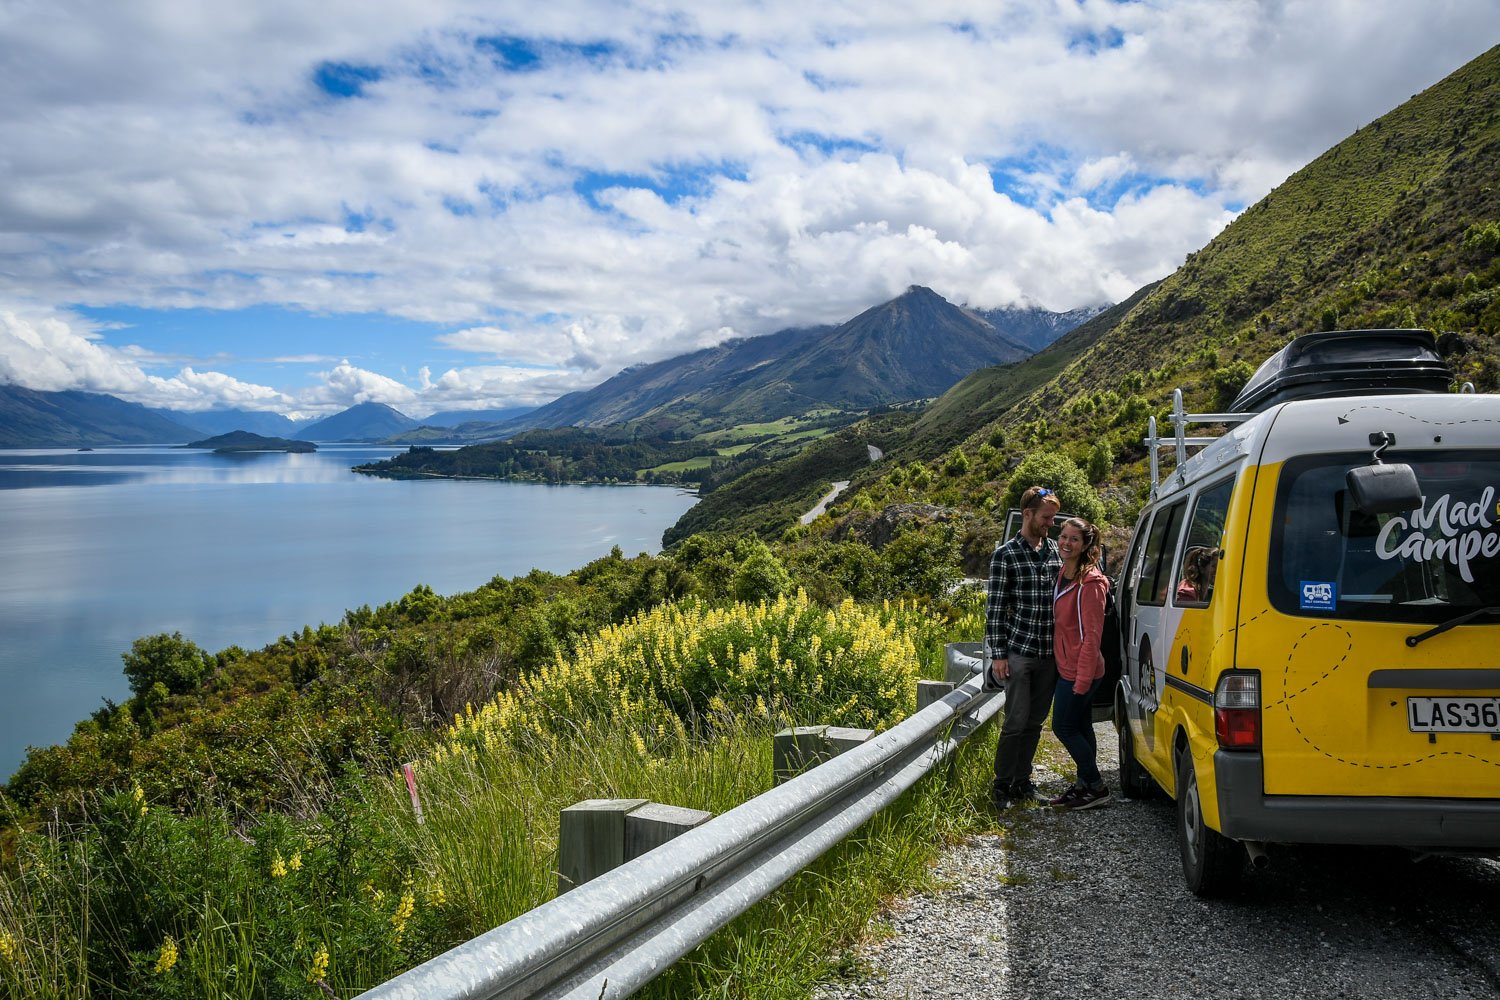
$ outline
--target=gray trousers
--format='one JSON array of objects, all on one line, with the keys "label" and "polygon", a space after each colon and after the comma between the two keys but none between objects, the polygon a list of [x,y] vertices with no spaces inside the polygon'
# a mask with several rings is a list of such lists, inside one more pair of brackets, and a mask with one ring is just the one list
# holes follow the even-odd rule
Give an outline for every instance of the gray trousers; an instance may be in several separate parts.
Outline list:
[{"label": "gray trousers", "polygon": [[1011,675],[1005,686],[1006,704],[995,757],[995,788],[1002,790],[1029,783],[1033,760],[1055,691],[1057,674],[1054,658],[1011,655],[1008,660]]}]

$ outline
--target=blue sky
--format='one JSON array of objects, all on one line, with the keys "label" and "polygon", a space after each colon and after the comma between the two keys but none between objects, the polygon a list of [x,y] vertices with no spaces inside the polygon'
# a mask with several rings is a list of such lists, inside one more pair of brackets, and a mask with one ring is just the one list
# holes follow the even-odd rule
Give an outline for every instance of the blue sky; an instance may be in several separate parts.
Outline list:
[{"label": "blue sky", "polygon": [[42,389],[81,388],[175,409],[240,406],[311,417],[375,399],[417,416],[443,409],[534,405],[605,380],[623,367],[793,325],[841,321],[918,283],[974,307],[1030,304],[1058,310],[1118,300],[1174,269],[1240,212],[1330,145],[1475,57],[1500,31],[1500,7],[1491,0],[1428,0],[1415,24],[1409,0],[1047,0],[1043,2],[685,5],[577,0],[537,5],[404,0],[256,0],[211,11],[175,0],[57,0],[9,7],[0,27],[0,380]]}]

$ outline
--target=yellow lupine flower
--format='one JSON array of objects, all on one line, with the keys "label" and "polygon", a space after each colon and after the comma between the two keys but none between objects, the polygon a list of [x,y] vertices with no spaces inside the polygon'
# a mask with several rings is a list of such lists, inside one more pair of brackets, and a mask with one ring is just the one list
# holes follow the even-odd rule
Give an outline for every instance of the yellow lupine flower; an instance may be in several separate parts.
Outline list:
[{"label": "yellow lupine flower", "polygon": [[300,871],[302,867],[302,861],[300,851],[296,851],[287,861],[287,868],[293,871]]},{"label": "yellow lupine flower", "polygon": [[273,857],[270,867],[270,874],[273,879],[278,879],[287,875],[287,867],[279,851],[273,853]]},{"label": "yellow lupine flower", "polygon": [[412,892],[408,891],[401,896],[396,909],[390,919],[397,940],[403,935],[406,924],[414,912],[415,908],[415,898]]},{"label": "yellow lupine flower", "polygon": [[164,975],[174,967],[178,958],[178,950],[174,939],[168,934],[163,943],[153,970],[155,975]]},{"label": "yellow lupine flower", "polygon": [[9,931],[0,930],[0,958],[12,963],[17,962],[20,951],[19,942]]},{"label": "yellow lupine flower", "polygon": [[327,978],[330,957],[326,944],[320,943],[319,947],[314,956],[306,978],[310,984],[315,984]]}]

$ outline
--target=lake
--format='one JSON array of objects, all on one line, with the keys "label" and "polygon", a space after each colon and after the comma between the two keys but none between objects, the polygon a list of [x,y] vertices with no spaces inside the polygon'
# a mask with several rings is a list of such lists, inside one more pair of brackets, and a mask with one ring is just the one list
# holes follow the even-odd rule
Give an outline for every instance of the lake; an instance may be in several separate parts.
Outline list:
[{"label": "lake", "polygon": [[552,486],[508,482],[386,480],[351,473],[350,467],[402,449],[330,445],[312,454],[261,453],[226,455],[167,447],[0,451],[0,778],[12,774],[28,746],[60,742],[107,697],[119,701],[129,695],[120,658],[140,636],[177,631],[212,653],[231,645],[255,650],[305,626],[339,622],[345,609],[389,602],[425,583],[442,595],[471,590],[494,578],[520,576],[535,568],[564,574],[619,547],[628,555],[659,551],[661,535],[697,498],[673,487]]}]

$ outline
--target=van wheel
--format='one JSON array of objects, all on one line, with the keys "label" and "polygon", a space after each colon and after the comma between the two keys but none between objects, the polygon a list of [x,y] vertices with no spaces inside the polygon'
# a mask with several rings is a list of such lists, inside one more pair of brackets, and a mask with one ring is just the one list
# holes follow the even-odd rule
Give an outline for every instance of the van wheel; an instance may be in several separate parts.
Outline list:
[{"label": "van wheel", "polygon": [[1118,746],[1119,774],[1122,791],[1128,798],[1143,799],[1152,797],[1156,790],[1155,782],[1139,761],[1134,750],[1133,737],[1128,720],[1122,719],[1118,725]]},{"label": "van wheel", "polygon": [[1243,847],[1206,826],[1203,819],[1199,786],[1189,752],[1185,749],[1178,751],[1176,761],[1178,836],[1184,875],[1188,888],[1197,896],[1207,898],[1226,896],[1238,886],[1246,858]]}]

